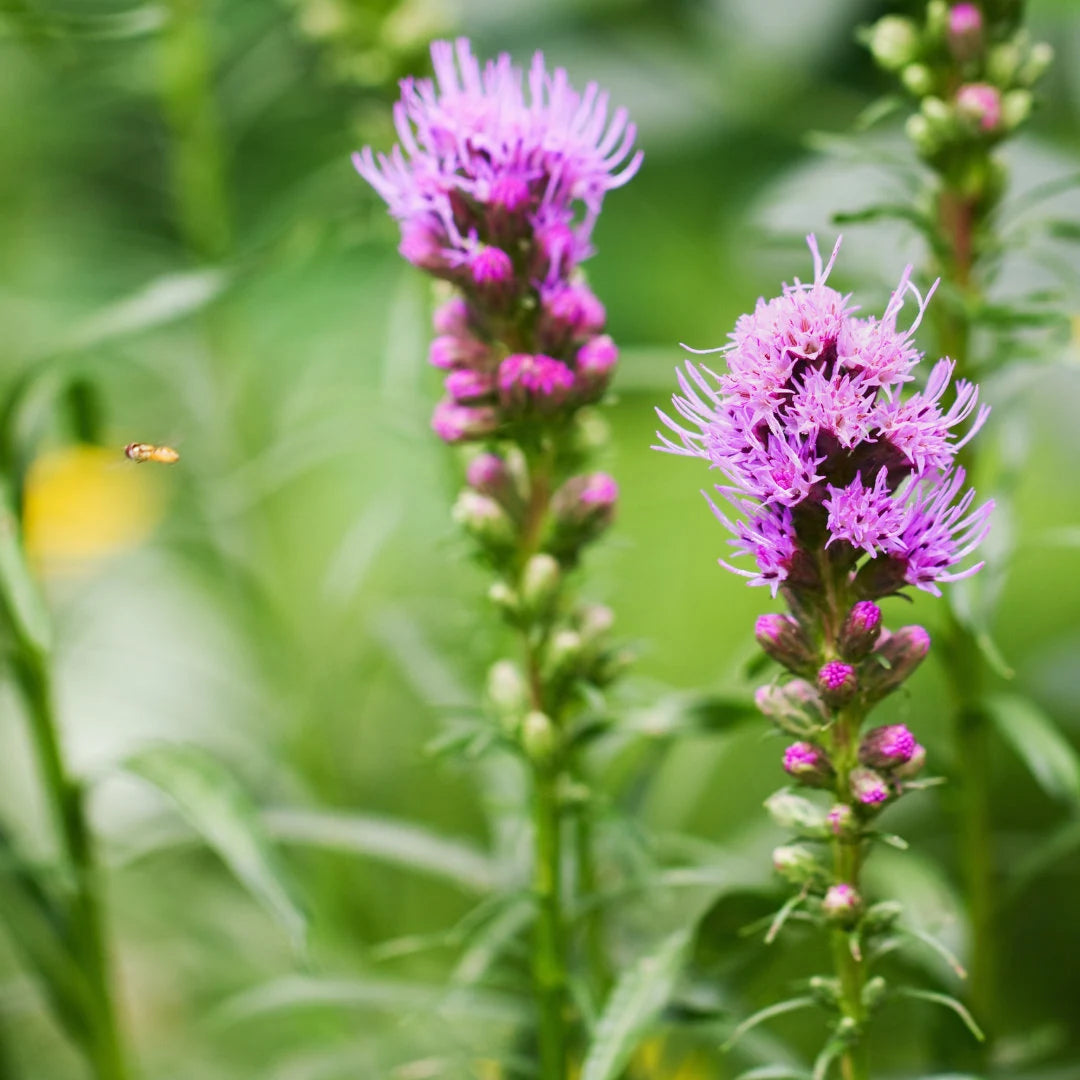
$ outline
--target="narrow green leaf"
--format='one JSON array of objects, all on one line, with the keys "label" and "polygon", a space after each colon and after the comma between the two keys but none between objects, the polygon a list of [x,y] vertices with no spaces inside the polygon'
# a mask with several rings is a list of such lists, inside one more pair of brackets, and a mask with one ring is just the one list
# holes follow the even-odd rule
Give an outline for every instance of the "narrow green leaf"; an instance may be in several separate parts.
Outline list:
[{"label": "narrow green leaf", "polygon": [[306,935],[307,921],[277,850],[264,830],[257,807],[229,770],[203,750],[190,745],[160,744],[140,751],[124,763],[125,769],[155,786],[171,799],[187,822],[222,859],[236,877],[249,891],[284,927],[297,948],[303,948]]},{"label": "narrow green leaf", "polygon": [[752,1069],[739,1075],[735,1080],[812,1080],[811,1074],[807,1071],[785,1066],[776,1066],[768,1065]]},{"label": "narrow green leaf", "polygon": [[984,1034],[970,1013],[964,1005],[949,995],[934,991],[911,987],[899,987],[896,992],[900,995],[937,1004],[954,1012],[961,1020],[976,1039],[981,1042],[985,1040]]},{"label": "narrow green leaf", "polygon": [[845,1043],[832,1038],[825,1046],[815,1060],[812,1075],[812,1080],[827,1080],[829,1069],[833,1062],[839,1058],[845,1049]]},{"label": "narrow green leaf", "polygon": [[488,922],[483,929],[474,935],[458,961],[450,977],[451,982],[456,985],[474,985],[483,979],[496,961],[524,931],[535,918],[535,903],[532,897],[519,897]]},{"label": "narrow green leaf", "polygon": [[906,927],[900,927],[901,931],[923,943],[943,959],[958,978],[967,979],[967,971],[952,951],[945,945],[932,935],[916,928]]},{"label": "narrow green leaf", "polygon": [[12,495],[6,482],[0,479],[0,593],[14,632],[19,641],[35,651],[41,657],[49,656],[52,645],[51,621],[42,595],[26,561],[19,523],[13,508]]},{"label": "narrow green leaf", "polygon": [[989,698],[984,704],[984,708],[1001,734],[1023,761],[1043,790],[1051,797],[1070,803],[1075,807],[1080,806],[1080,756],[1047,715],[1034,702],[1018,695],[999,694]]},{"label": "narrow green leaf", "polygon": [[484,893],[496,888],[498,872],[495,862],[478,848],[464,841],[444,836],[417,825],[380,816],[281,808],[266,811],[263,816],[266,827],[274,838],[283,843],[323,848],[383,860],[421,873],[442,877],[472,892]]},{"label": "narrow green leaf", "polygon": [[642,958],[620,977],[610,994],[596,1027],[583,1065],[581,1080],[616,1080],[642,1038],[668,1000],[680,971],[691,937],[689,931],[681,930],[664,939],[656,950]]},{"label": "narrow green leaf", "polygon": [[783,1001],[763,1008],[739,1024],[721,1047],[724,1052],[729,1050],[748,1032],[755,1027],[773,1018],[784,1014],[817,1005],[816,999],[811,996],[804,996]]},{"label": "narrow green leaf", "polygon": [[853,124],[853,130],[860,132],[866,131],[900,110],[906,105],[906,99],[898,95],[886,95],[874,101],[860,112]]}]

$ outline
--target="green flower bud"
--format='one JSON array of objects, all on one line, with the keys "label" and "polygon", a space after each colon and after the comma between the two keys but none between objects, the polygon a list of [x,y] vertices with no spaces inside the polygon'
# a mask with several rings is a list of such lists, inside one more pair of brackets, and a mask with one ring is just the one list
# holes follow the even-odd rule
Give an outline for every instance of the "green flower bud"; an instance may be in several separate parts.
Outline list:
[{"label": "green flower bud", "polygon": [[793,884],[803,884],[819,876],[822,870],[813,852],[803,845],[785,845],[775,848],[772,855],[773,866],[777,873]]},{"label": "green flower bud", "polygon": [[878,20],[869,31],[869,49],[878,65],[888,71],[897,71],[917,58],[920,46],[919,30],[911,20],[900,16],[889,15]]},{"label": "green flower bud", "polygon": [[1030,87],[1040,79],[1053,63],[1054,53],[1052,46],[1047,43],[1037,43],[1031,49],[1018,74],[1019,81],[1024,85]]},{"label": "green flower bud", "polygon": [[1016,42],[1006,42],[993,47],[988,51],[986,68],[989,79],[1000,87],[1006,88],[1014,84],[1023,59],[1021,51]]},{"label": "green flower bud", "polygon": [[557,749],[558,735],[555,727],[550,718],[542,712],[534,710],[525,715],[521,728],[521,744],[529,758],[537,764],[546,764],[552,759]]},{"label": "green flower bud", "polygon": [[926,64],[915,63],[904,66],[901,73],[901,81],[905,88],[914,96],[920,98],[927,96],[933,93],[935,86],[934,78],[930,68]]},{"label": "green flower bud", "polygon": [[545,655],[545,672],[550,679],[569,676],[579,667],[583,652],[581,637],[575,630],[564,629],[553,634],[549,640]]},{"label": "green flower bud", "polygon": [[934,39],[943,39],[948,31],[949,23],[949,4],[944,0],[930,0],[926,9],[925,23],[927,34]]},{"label": "green flower bud", "polygon": [[601,604],[589,604],[583,606],[578,614],[579,631],[584,642],[590,645],[595,644],[610,632],[614,624],[614,614],[611,608]]},{"label": "green flower bud", "polygon": [[922,115],[926,118],[934,132],[940,134],[945,133],[952,127],[953,117],[951,109],[941,98],[934,96],[927,96],[922,102],[920,107]]},{"label": "green flower bud", "polygon": [[838,979],[817,975],[811,977],[809,981],[809,987],[812,995],[819,1004],[828,1009],[835,1009],[841,1001],[841,987]]},{"label": "green flower bud", "polygon": [[781,790],[770,796],[764,803],[765,808],[777,825],[784,829],[795,831],[802,835],[817,838],[823,838],[827,835],[824,812],[812,801],[787,790]]},{"label": "green flower bud", "polygon": [[1011,90],[1003,95],[1001,102],[1001,118],[1003,126],[1006,130],[1013,130],[1021,125],[1028,117],[1032,110],[1034,102],[1033,96],[1030,91],[1023,89]]},{"label": "green flower bud", "polygon": [[522,606],[526,613],[534,617],[542,617],[550,612],[557,598],[561,581],[561,572],[558,562],[553,556],[546,554],[538,554],[531,557],[526,564],[521,577],[520,591]]},{"label": "green flower bud", "polygon": [[764,716],[782,730],[797,737],[813,736],[821,729],[825,722],[824,706],[816,689],[807,680],[795,679],[782,685],[770,684],[759,688],[755,694],[755,703]]},{"label": "green flower bud", "polygon": [[460,525],[484,547],[493,551],[507,551],[513,547],[515,540],[515,531],[509,516],[495,499],[467,488],[461,492],[452,510],[453,520]]},{"label": "green flower bud", "polygon": [[881,901],[873,905],[867,910],[864,921],[864,928],[868,934],[877,934],[889,932],[896,924],[902,915],[903,907],[898,901]]},{"label": "green flower bud", "polygon": [[488,598],[505,616],[514,617],[519,613],[520,608],[518,595],[505,581],[496,581],[488,588]]},{"label": "green flower bud", "polygon": [[887,992],[887,982],[882,976],[874,976],[865,983],[862,992],[862,1002],[867,1011],[873,1011],[883,1002]]},{"label": "green flower bud", "polygon": [[492,705],[502,716],[516,718],[525,712],[528,706],[529,696],[527,683],[523,673],[516,663],[507,659],[496,662],[490,669],[487,680],[487,695]]},{"label": "green flower bud", "polygon": [[908,117],[905,123],[905,132],[920,154],[926,157],[931,157],[940,149],[941,143],[927,119],[919,112]]}]

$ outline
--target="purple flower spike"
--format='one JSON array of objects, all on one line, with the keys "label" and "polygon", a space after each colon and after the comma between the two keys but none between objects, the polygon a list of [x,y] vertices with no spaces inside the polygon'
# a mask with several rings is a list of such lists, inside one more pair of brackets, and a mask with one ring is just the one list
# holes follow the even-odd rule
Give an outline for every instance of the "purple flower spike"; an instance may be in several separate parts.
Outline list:
[{"label": "purple flower spike", "polygon": [[[688,363],[678,377],[680,391],[673,399],[675,416],[660,412],[659,450],[703,458],[727,477],[716,489],[735,511],[730,516],[709,500],[718,519],[734,534],[734,553],[754,559],[758,572],[722,565],[776,591],[784,583],[803,589],[816,587],[816,559],[823,542],[837,564],[856,568],[858,594],[870,600],[911,585],[929,592],[978,568],[957,569],[987,534],[991,504],[973,509],[974,498],[955,462],[957,452],[985,421],[988,409],[978,407],[976,386],[962,379],[951,385],[954,363],[943,359],[932,368],[925,389],[903,396],[922,355],[912,341],[931,296],[918,293],[906,269],[882,317],[857,317],[849,298],[826,285],[839,245],[825,264],[811,236],[814,281],[783,286],[783,293],[740,318],[723,352],[727,370]],[[909,296],[917,310],[905,329],[899,322]]]},{"label": "purple flower spike", "polygon": [[787,747],[783,756],[783,767],[788,774],[807,786],[818,787],[828,786],[832,781],[833,770],[826,754],[819,748],[808,742],[797,742]]},{"label": "purple flower spike", "polygon": [[956,95],[956,107],[960,115],[979,127],[984,132],[989,133],[996,132],[1000,126],[1002,113],[1001,96],[996,87],[986,83],[971,83],[960,87]]},{"label": "purple flower spike", "polygon": [[878,769],[892,769],[910,761],[918,744],[909,729],[903,724],[893,724],[875,728],[866,735],[859,748],[859,760],[865,765]]},{"label": "purple flower spike", "polygon": [[858,683],[855,670],[851,665],[840,661],[830,661],[821,667],[818,673],[818,688],[825,700],[832,705],[841,705],[851,699],[858,687]]}]

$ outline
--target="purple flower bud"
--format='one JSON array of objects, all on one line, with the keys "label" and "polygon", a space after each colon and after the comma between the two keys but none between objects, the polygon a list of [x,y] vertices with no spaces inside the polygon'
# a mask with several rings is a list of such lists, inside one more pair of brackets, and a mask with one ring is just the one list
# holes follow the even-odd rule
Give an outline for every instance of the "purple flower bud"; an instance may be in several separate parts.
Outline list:
[{"label": "purple flower bud", "polygon": [[479,292],[491,303],[501,303],[508,299],[513,290],[514,280],[514,267],[510,256],[500,248],[493,246],[484,246],[473,255],[469,263],[469,270],[472,281]]},{"label": "purple flower bud", "polygon": [[433,315],[433,326],[437,333],[442,335],[465,336],[469,333],[470,311],[468,304],[464,298],[455,296],[448,300],[437,308]]},{"label": "purple flower bud", "polygon": [[494,408],[483,406],[467,406],[445,400],[437,404],[432,417],[431,426],[438,437],[449,443],[456,443],[483,438],[492,434],[499,426],[498,414]]},{"label": "purple flower bud", "polygon": [[398,250],[403,257],[418,268],[440,275],[450,268],[446,258],[447,236],[441,226],[429,221],[415,219],[402,223],[401,238]]},{"label": "purple flower bud", "polygon": [[490,349],[481,342],[466,335],[447,334],[434,337],[429,347],[429,363],[442,370],[452,370],[463,367],[482,368],[490,356]]},{"label": "purple flower bud", "polygon": [[811,735],[824,724],[825,718],[823,703],[816,689],[803,679],[794,679],[783,685],[770,684],[759,688],[755,694],[755,703],[764,716],[786,732],[798,736]]},{"label": "purple flower bud", "polygon": [[826,816],[827,828],[834,836],[847,839],[857,835],[857,819],[851,807],[844,803],[836,803],[828,812]]},{"label": "purple flower bud", "polygon": [[513,240],[519,237],[525,232],[527,225],[527,213],[532,207],[533,195],[527,181],[520,176],[504,174],[495,179],[491,186],[487,201],[488,211],[488,228],[491,236],[504,240]]},{"label": "purple flower bud", "polygon": [[805,846],[792,844],[778,847],[772,853],[773,867],[777,873],[793,884],[801,884],[814,878],[820,873],[820,867],[812,851]]},{"label": "purple flower bud", "polygon": [[466,488],[460,493],[452,511],[453,519],[486,547],[507,551],[513,544],[515,537],[512,523],[504,510],[496,500]]},{"label": "purple flower bud", "polygon": [[498,374],[498,383],[501,402],[508,408],[524,411],[530,406],[535,406],[542,412],[554,411],[567,401],[574,386],[574,377],[572,371],[560,361],[541,354],[522,354],[510,354],[501,363]]},{"label": "purple flower bud", "polygon": [[926,754],[925,748],[920,744],[916,743],[908,760],[893,769],[893,776],[900,779],[913,779],[925,766]]},{"label": "purple flower bud", "polygon": [[822,911],[831,921],[844,926],[850,926],[857,922],[862,909],[862,901],[857,890],[849,884],[843,883],[831,885],[822,901]]},{"label": "purple flower bud", "polygon": [[949,12],[948,29],[948,45],[954,57],[961,62],[969,60],[978,55],[982,47],[983,18],[976,4],[964,2],[953,5]]},{"label": "purple flower bud", "polygon": [[506,490],[510,482],[509,472],[505,460],[497,454],[483,453],[472,459],[467,468],[466,479],[470,487],[482,494],[498,497]]},{"label": "purple flower bud", "polygon": [[865,669],[864,688],[868,697],[875,700],[885,696],[903,683],[927,656],[930,646],[930,637],[925,629],[916,625],[902,627],[893,634],[883,634],[873,655],[881,660],[881,664],[868,664]]},{"label": "purple flower bud", "polygon": [[832,782],[833,768],[826,754],[819,748],[808,742],[797,742],[787,747],[783,756],[783,767],[787,773],[804,785],[815,787],[826,787]]},{"label": "purple flower bud", "polygon": [[494,398],[496,388],[494,374],[465,369],[460,369],[451,372],[445,379],[444,386],[450,398],[461,404],[472,404]]},{"label": "purple flower bud", "polygon": [[768,613],[760,616],[755,622],[755,636],[762,649],[774,660],[793,672],[799,673],[806,670],[813,660],[813,655],[810,645],[797,621],[791,615],[776,613]]},{"label": "purple flower bud", "polygon": [[556,345],[569,340],[581,339],[597,332],[603,327],[606,316],[604,307],[588,287],[582,283],[560,286],[543,297],[539,327],[544,340]]},{"label": "purple flower bud", "polygon": [[872,601],[858,601],[851,609],[841,629],[838,640],[838,648],[845,659],[854,661],[862,659],[871,652],[881,632],[881,609]]},{"label": "purple flower bud", "polygon": [[997,88],[987,83],[970,83],[960,87],[956,95],[956,107],[959,114],[980,128],[983,132],[990,133],[997,131],[1001,122],[1001,96]]},{"label": "purple flower bud", "polygon": [[840,661],[829,661],[818,670],[817,685],[819,691],[826,702],[835,706],[843,705],[853,697],[858,687],[858,682],[854,668],[850,664]]},{"label": "purple flower bud", "polygon": [[581,246],[572,228],[567,224],[560,222],[552,222],[537,229],[535,235],[539,264],[534,269],[536,277],[551,279],[567,276],[578,262]]},{"label": "purple flower bud", "polygon": [[568,542],[574,547],[597,535],[612,522],[618,495],[618,485],[610,475],[600,472],[571,478],[558,489],[552,498],[551,506],[555,521],[555,547],[561,551]]},{"label": "purple flower bud", "polygon": [[575,368],[581,390],[589,398],[599,397],[607,385],[618,359],[618,349],[610,336],[605,334],[591,338],[577,352],[575,360]]},{"label": "purple flower bud", "polygon": [[858,757],[862,764],[878,769],[893,769],[910,761],[917,745],[914,736],[904,724],[890,724],[873,729],[864,738],[859,746]]},{"label": "purple flower bud", "polygon": [[852,770],[849,780],[851,792],[856,801],[865,808],[873,809],[882,807],[893,794],[885,777],[872,769],[859,767]]}]

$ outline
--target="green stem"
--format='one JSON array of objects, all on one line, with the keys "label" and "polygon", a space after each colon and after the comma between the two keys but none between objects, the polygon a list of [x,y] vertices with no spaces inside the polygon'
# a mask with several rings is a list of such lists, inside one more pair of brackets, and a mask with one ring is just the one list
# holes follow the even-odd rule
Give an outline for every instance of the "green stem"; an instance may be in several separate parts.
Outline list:
[{"label": "green stem", "polygon": [[79,959],[96,998],[97,1014],[89,1018],[92,1036],[87,1049],[96,1080],[124,1080],[129,1074],[121,1044],[111,986],[110,966],[100,899],[97,862],[85,807],[85,793],[82,785],[68,774],[59,742],[49,668],[41,654],[29,644],[22,643],[15,665],[15,674],[28,708],[32,739],[47,796],[55,818],[66,859],[73,876],[73,898],[71,916]]},{"label": "green stem", "polygon": [[578,895],[586,900],[588,907],[583,917],[584,947],[590,993],[594,1002],[599,1003],[603,1001],[611,982],[611,975],[604,940],[604,929],[602,911],[594,901],[597,893],[597,881],[594,854],[594,836],[592,810],[591,805],[585,805],[578,812],[575,822],[575,845],[576,879]]}]

